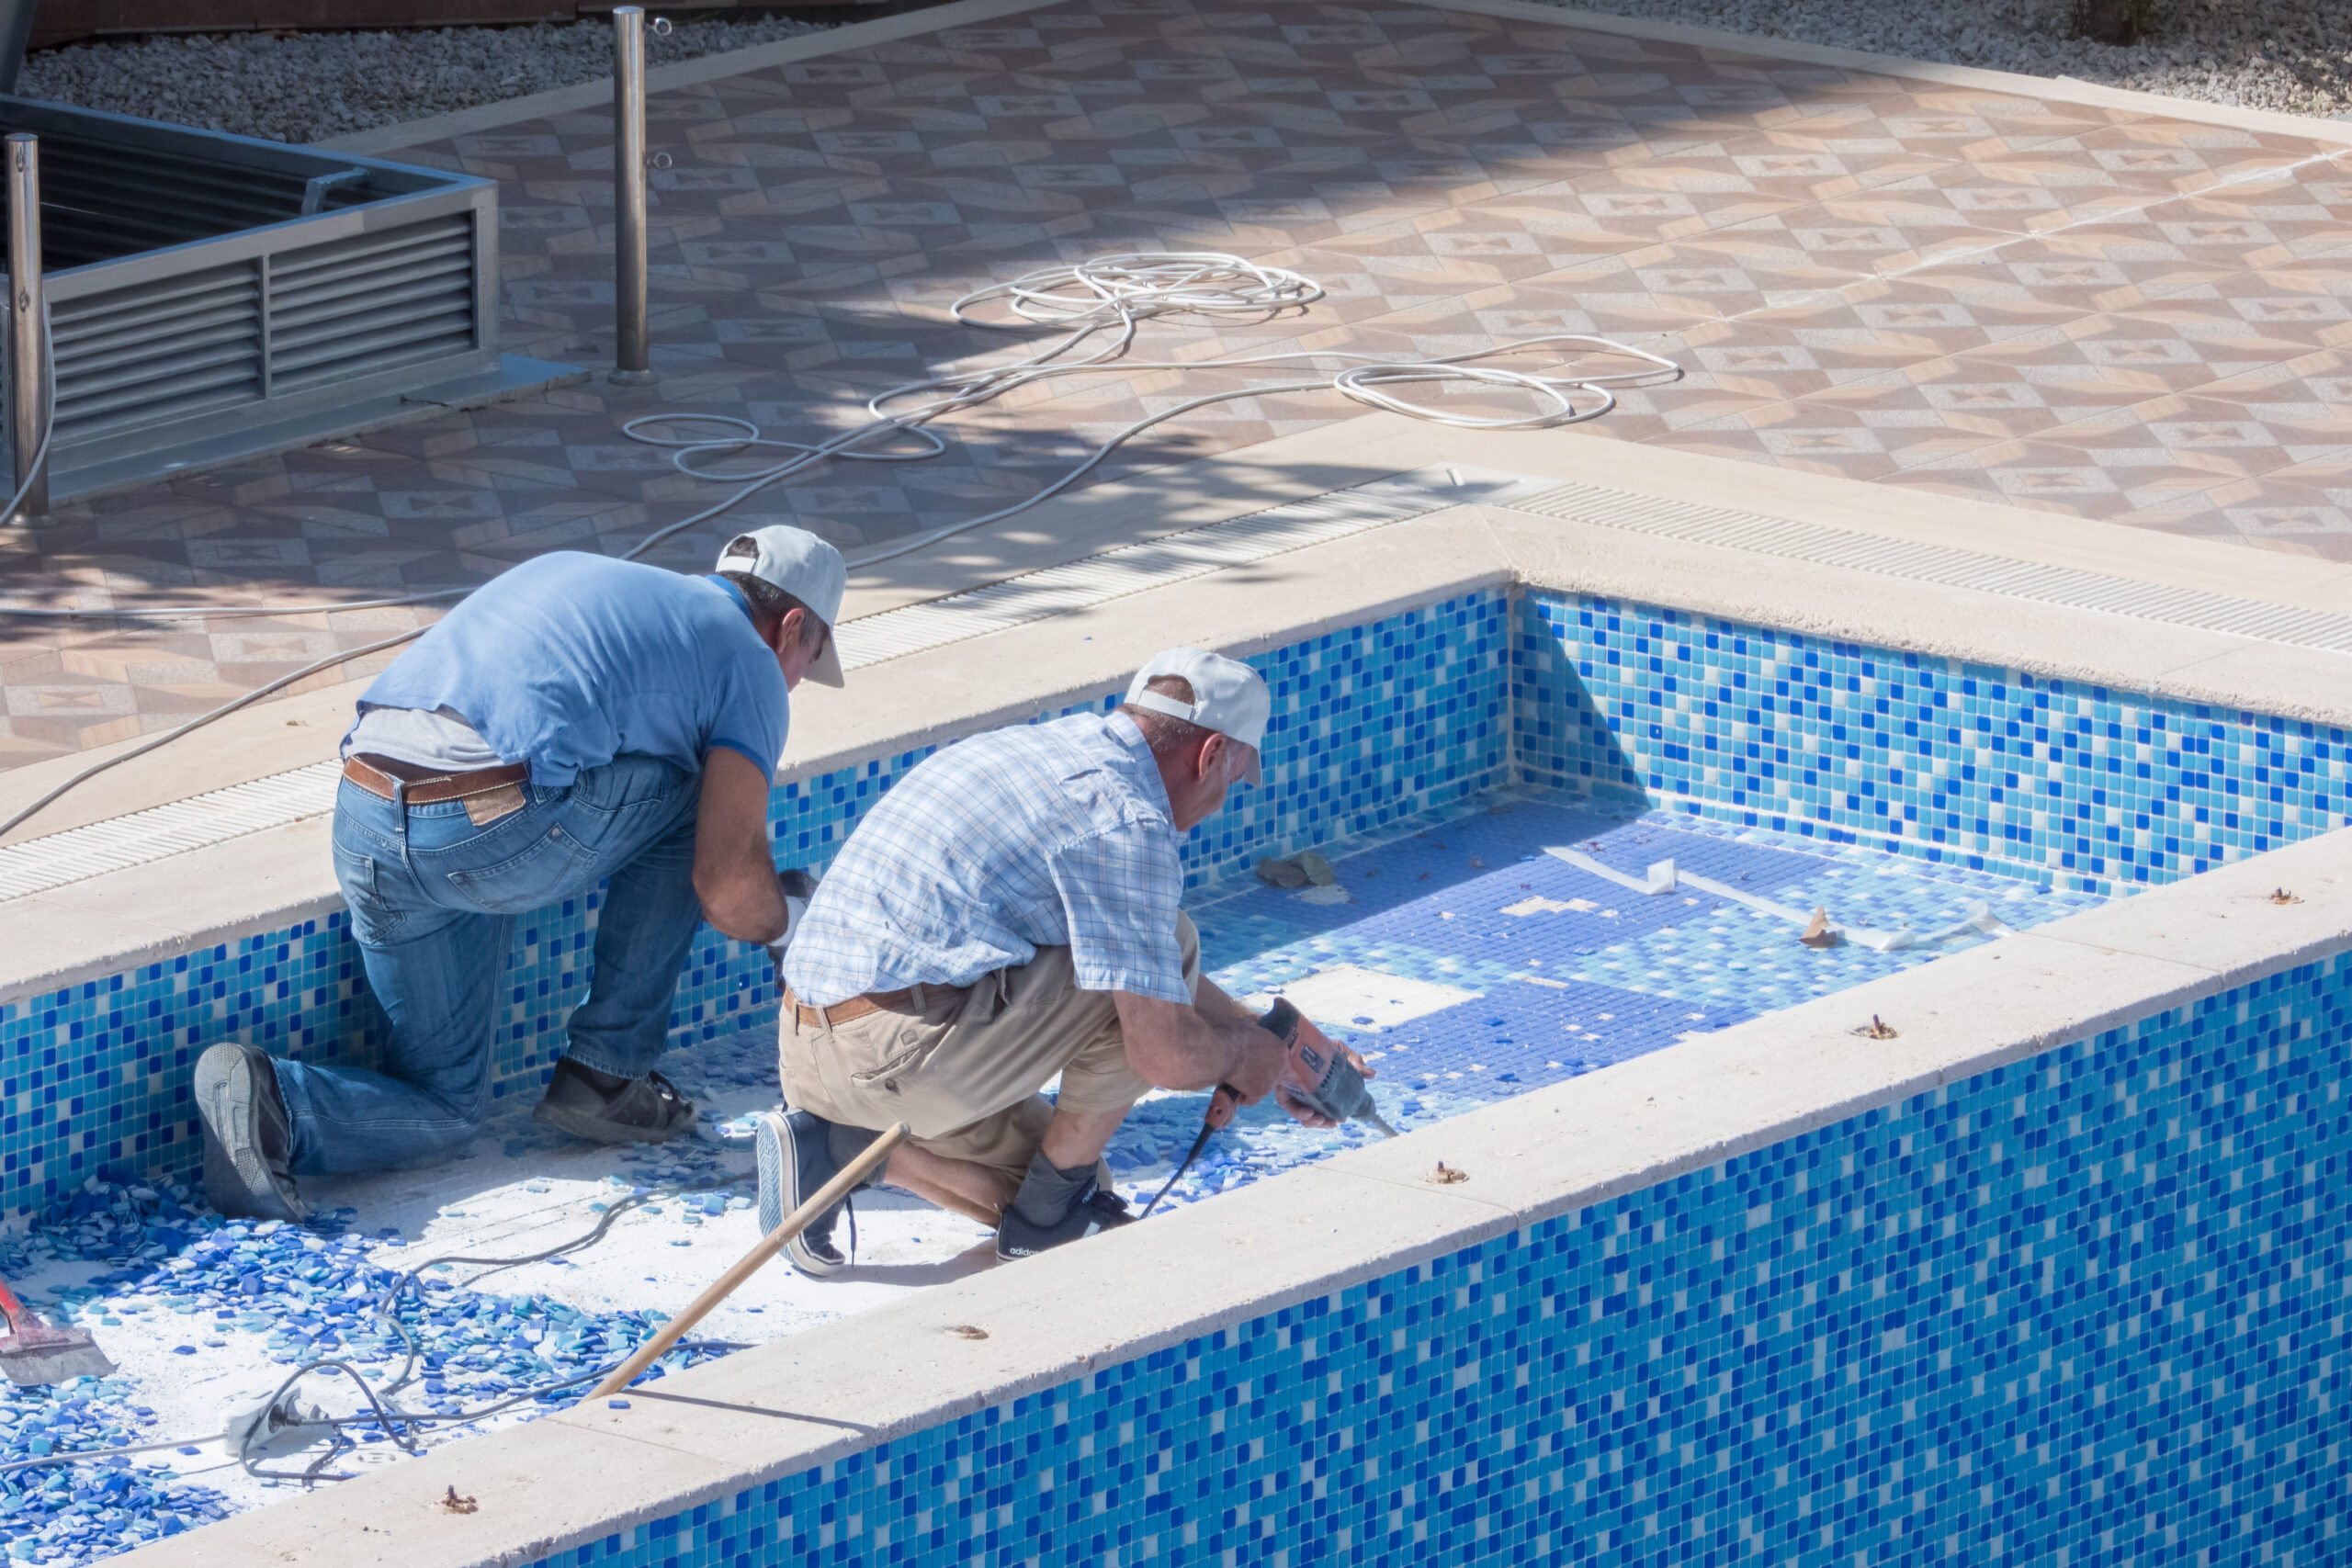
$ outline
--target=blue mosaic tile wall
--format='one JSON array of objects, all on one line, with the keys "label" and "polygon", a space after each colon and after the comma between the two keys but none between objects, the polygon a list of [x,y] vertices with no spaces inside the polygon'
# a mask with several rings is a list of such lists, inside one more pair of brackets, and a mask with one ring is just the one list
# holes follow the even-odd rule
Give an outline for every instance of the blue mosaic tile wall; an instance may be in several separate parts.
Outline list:
[{"label": "blue mosaic tile wall", "polygon": [[1520,602],[1513,638],[1513,750],[1523,781],[1888,850],[2094,892],[2171,880],[2346,825],[2352,802],[2345,730],[1727,622],[1666,608],[1580,595],[1528,594]]},{"label": "blue mosaic tile wall", "polygon": [[[44,995],[0,1003],[0,1213],[40,1208],[99,1171],[153,1172],[193,1168],[199,1145],[187,1085],[195,1057],[224,1039],[258,1043],[277,1053],[319,1059],[371,1052],[383,1021],[339,915]],[[1449,804],[1501,782],[1507,771],[1509,601],[1499,592],[1454,599],[1287,647],[1251,660],[1268,678],[1274,702],[1264,755],[1267,788],[1237,793],[1235,806],[1193,832],[1183,852],[1190,881],[1227,874],[1264,853],[1283,853]],[[563,1046],[562,1021],[584,988],[599,898],[591,895],[523,919],[508,965],[510,991],[493,1039],[496,1091],[536,1094]],[[775,1006],[765,958],[703,928],[689,956],[670,1024],[673,1048],[773,1021]],[[779,788],[771,806],[781,863],[822,866],[866,808],[928,752],[910,752]]]},{"label": "blue mosaic tile wall", "polygon": [[2352,1112],[2346,1096],[2352,963],[2339,956],[1396,1272],[544,1560],[549,1568],[763,1568],[763,1564],[1462,1563],[1852,1565],[2341,1562],[2352,1451],[2343,1440],[2352,1314]]},{"label": "blue mosaic tile wall", "polygon": [[[1579,791],[1630,809],[1653,804],[1716,819],[1883,848],[2092,892],[2174,877],[2346,822],[2345,736],[2258,715],[2229,713],[1591,598],[1482,593],[1296,644],[1256,660],[1275,690],[1266,790],[1244,793],[1185,847],[1193,884],[1239,872],[1250,860],[1374,829],[1510,779]],[[238,1038],[311,1056],[370,1051],[379,1021],[340,919],[331,918],[0,1007],[0,1211],[39,1207],[102,1168],[152,1171],[191,1165],[194,1126],[185,1096],[188,1065],[211,1043]],[[499,1090],[534,1093],[560,1049],[562,1018],[583,984],[597,901],[592,895],[523,922],[494,1047]],[[864,811],[922,756],[912,751],[780,788],[773,806],[780,861],[821,866]],[[762,1023],[774,1014],[764,963],[706,929],[690,957],[672,1021],[674,1045]]]}]

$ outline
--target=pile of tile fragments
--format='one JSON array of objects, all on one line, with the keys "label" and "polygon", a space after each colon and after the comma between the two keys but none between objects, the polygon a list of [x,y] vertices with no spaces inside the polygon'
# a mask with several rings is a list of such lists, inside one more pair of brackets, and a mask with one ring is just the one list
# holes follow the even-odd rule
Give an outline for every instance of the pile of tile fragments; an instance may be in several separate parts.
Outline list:
[{"label": "pile of tile fragments", "polygon": [[[351,1210],[334,1211],[305,1227],[221,1219],[184,1185],[114,1185],[95,1179],[22,1234],[0,1237],[0,1273],[17,1278],[53,1261],[104,1263],[106,1270],[56,1294],[70,1319],[99,1335],[157,1335],[190,1357],[225,1326],[267,1331],[267,1358],[287,1371],[322,1357],[344,1358],[390,1377],[406,1361],[407,1345],[378,1307],[402,1280],[403,1270],[382,1260],[390,1237],[364,1238],[346,1228]],[[396,1298],[395,1313],[417,1345],[416,1380],[398,1400],[406,1410],[448,1416],[580,1377],[620,1359],[660,1325],[658,1313],[583,1313],[555,1300],[475,1290],[430,1275]],[[0,1472],[0,1535],[13,1562],[81,1564],[224,1516],[233,1506],[217,1488],[175,1475],[172,1459],[147,1454]],[[214,1433],[163,1432],[128,1378],[110,1376],[48,1389],[0,1385],[0,1466],[51,1454],[187,1438],[176,1456],[225,1458]],[[354,1444],[390,1442],[379,1427],[346,1428]],[[664,1365],[683,1366],[714,1352],[693,1348]],[[543,1407],[560,1407],[578,1389],[548,1394]]]}]

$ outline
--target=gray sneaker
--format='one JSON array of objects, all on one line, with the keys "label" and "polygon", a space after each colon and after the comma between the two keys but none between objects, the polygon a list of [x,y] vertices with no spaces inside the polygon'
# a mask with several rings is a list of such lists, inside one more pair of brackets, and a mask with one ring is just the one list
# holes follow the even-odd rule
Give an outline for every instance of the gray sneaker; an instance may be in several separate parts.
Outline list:
[{"label": "gray sneaker", "polygon": [[1090,1183],[1086,1194],[1072,1204],[1060,1222],[1051,1226],[1038,1226],[1028,1220],[1015,1205],[1007,1205],[1002,1212],[997,1240],[997,1257],[1002,1262],[1015,1261],[1080,1239],[1136,1223],[1124,1200],[1114,1193],[1102,1190]]},{"label": "gray sneaker", "polygon": [[203,1133],[205,1185],[209,1203],[224,1215],[300,1223],[310,1217],[288,1169],[291,1146],[290,1119],[267,1053],[250,1045],[223,1043],[206,1050],[194,1068],[193,1089]]}]

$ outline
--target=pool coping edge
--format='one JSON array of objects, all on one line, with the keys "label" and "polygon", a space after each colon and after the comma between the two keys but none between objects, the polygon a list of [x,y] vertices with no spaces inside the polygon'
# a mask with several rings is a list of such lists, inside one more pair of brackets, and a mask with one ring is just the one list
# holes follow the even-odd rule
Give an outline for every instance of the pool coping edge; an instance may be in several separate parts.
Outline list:
[{"label": "pool coping edge", "polygon": [[[1982,593],[1481,505],[1457,507],[870,667],[857,672],[855,704],[813,705],[794,723],[796,745],[776,779],[780,788],[1091,699],[1117,689],[1175,625],[1193,642],[1245,656],[1484,589],[1586,593],[1818,637],[2312,723],[2352,728],[2352,695],[2343,655],[2271,645],[2248,637]],[[188,948],[219,946],[341,909],[320,817],[0,903],[0,1005],[115,975]],[[2330,572],[2312,591],[2352,604],[2352,578]],[[1803,490],[1773,500],[1787,511]]]}]

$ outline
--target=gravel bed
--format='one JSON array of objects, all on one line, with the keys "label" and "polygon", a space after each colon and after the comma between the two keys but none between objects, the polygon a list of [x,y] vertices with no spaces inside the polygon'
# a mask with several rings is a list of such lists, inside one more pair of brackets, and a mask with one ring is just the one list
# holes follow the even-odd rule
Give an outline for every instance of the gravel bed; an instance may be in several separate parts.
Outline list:
[{"label": "gravel bed", "polygon": [[1566,0],[1576,8],[1973,67],[2044,76],[2068,75],[2097,84],[2231,106],[2327,117],[2345,117],[2352,108],[2352,8],[2340,0],[2154,0],[2151,28],[2136,45],[2120,47],[2068,37],[2073,0],[1970,0],[1961,4],[1867,0]]},{"label": "gravel bed", "polygon": [[[312,141],[593,80],[609,71],[610,25],[601,19],[575,24],[383,32],[175,37],[74,46],[32,57],[19,88],[26,95],[287,141]],[[1976,0],[1968,4],[1864,0],[1572,0],[1577,8],[2041,76],[2062,76],[2198,100],[2318,116],[2352,117],[2352,31],[2344,0],[2155,0],[2152,29],[2141,42],[2123,48],[2067,37],[2074,0]],[[691,20],[648,45],[656,64],[790,38],[820,26],[785,18]]]},{"label": "gravel bed", "polygon": [[[187,36],[75,45],[31,56],[17,90],[25,96],[288,142],[307,142],[557,88],[610,74],[612,24],[597,19],[571,24],[401,31]],[[775,18],[685,20],[668,36],[648,36],[648,62],[661,64],[824,31],[824,24]]]}]

